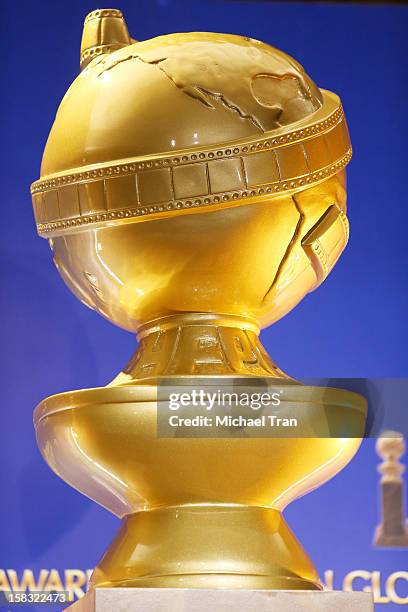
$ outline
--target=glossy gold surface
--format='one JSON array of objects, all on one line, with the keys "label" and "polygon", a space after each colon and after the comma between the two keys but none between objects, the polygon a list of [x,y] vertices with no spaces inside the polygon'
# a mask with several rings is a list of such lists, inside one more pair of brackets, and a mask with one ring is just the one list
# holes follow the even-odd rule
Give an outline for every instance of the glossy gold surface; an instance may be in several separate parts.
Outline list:
[{"label": "glossy gold surface", "polygon": [[99,564],[92,578],[92,585],[105,586],[151,587],[216,588],[252,588],[317,589],[319,582],[318,576],[312,564],[278,511],[268,508],[215,504],[206,505],[174,507],[142,512],[125,519],[112,547],[108,551]]},{"label": "glossy gold surface", "polygon": [[318,576],[306,554],[284,522],[281,513],[290,502],[327,481],[349,462],[360,444],[360,439],[330,437],[339,425],[345,431],[363,432],[366,406],[362,397],[343,390],[290,386],[282,413],[296,415],[303,424],[298,432],[299,438],[271,438],[169,439],[157,437],[156,428],[158,407],[156,389],[152,384],[132,387],[124,386],[78,391],[57,395],[46,400],[36,409],[35,418],[38,442],[44,457],[53,470],[67,482],[118,516],[129,517],[94,574],[93,584],[125,586],[279,588],[319,588]]},{"label": "glossy gold surface", "polygon": [[84,390],[60,394],[44,400],[36,410],[35,420],[39,441],[48,462],[64,479],[118,516],[122,516],[153,507],[184,505],[194,503],[234,503],[271,507],[283,510],[289,502],[328,479],[349,461],[359,443],[352,438],[330,438],[330,433],[342,417],[346,432],[353,426],[358,432],[364,423],[365,401],[356,394],[336,389],[312,388],[301,385],[292,385],[284,402],[285,414],[294,410],[303,424],[299,431],[300,438],[280,438],[244,439],[239,438],[203,439],[182,438],[178,439],[158,438],[156,434],[157,394],[154,385],[127,386]]},{"label": "glossy gold surface", "polygon": [[67,284],[81,300],[123,328],[136,332],[139,327],[164,316],[185,312],[234,314],[252,319],[261,327],[267,326],[287,313],[310,291],[321,283],[335,264],[348,239],[348,223],[345,215],[346,197],[343,175],[338,175],[309,189],[289,195],[261,198],[252,202],[240,201],[241,205],[191,213],[112,225],[91,226],[86,230],[57,235],[51,241],[56,265]]},{"label": "glossy gold surface", "polygon": [[[295,60],[272,47],[246,37],[206,33],[174,34],[136,43],[130,37],[122,15],[117,9],[96,10],[86,18],[81,51],[81,72],[62,101],[44,153],[40,179],[31,185],[38,232],[49,240],[56,266],[66,283],[80,300],[120,327],[138,334],[138,351],[107,388],[68,392],[46,399],[36,408],[35,423],[39,448],[51,468],[67,482],[124,520],[122,529],[94,572],[92,585],[319,589],[321,584],[311,562],[280,514],[287,504],[328,480],[350,461],[359,446],[365,423],[366,402],[354,393],[332,389],[309,388],[296,383],[271,360],[257,338],[261,329],[281,318],[327,277],[348,241],[345,167],[352,154],[343,110],[337,95],[319,89]],[[158,438],[157,433],[157,384],[166,378],[185,385],[194,377],[265,378],[288,389],[284,409],[302,417],[302,429],[296,438]],[[356,433],[347,438],[332,436],[339,426]]]}]

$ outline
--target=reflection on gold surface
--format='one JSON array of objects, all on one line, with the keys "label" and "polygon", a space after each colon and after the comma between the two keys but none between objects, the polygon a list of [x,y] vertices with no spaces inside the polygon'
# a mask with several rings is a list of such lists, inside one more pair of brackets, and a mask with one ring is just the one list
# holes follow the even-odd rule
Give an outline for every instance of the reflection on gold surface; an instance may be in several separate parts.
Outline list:
[{"label": "reflection on gold surface", "polygon": [[[345,391],[307,388],[295,382],[270,359],[258,338],[260,330],[281,318],[327,277],[348,241],[345,168],[352,154],[343,110],[336,94],[319,89],[296,61],[272,47],[246,37],[206,33],[174,34],[142,42],[132,41],[120,11],[102,8],[86,17],[81,52],[81,72],[62,101],[44,152],[40,179],[31,185],[38,233],[49,240],[60,275],[79,299],[115,324],[137,334],[139,345],[134,357],[107,388],[68,392],[46,399],[36,408],[35,421],[39,447],[52,469],[70,484],[123,519],[123,527],[94,572],[92,585],[306,589],[322,588],[316,570],[281,516],[286,505],[331,478],[353,458],[361,438],[329,437],[339,423],[363,433],[366,407],[363,399]],[[290,387],[291,399],[306,425],[297,438],[157,438],[157,384],[165,379],[188,382],[191,377],[261,378]],[[328,436],[317,437],[323,423]]]}]

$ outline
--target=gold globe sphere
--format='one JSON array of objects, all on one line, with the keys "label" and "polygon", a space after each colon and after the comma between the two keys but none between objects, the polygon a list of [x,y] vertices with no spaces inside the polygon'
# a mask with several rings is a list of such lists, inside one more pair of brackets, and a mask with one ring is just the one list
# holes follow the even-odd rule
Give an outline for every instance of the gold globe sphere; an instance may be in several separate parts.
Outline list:
[{"label": "gold globe sphere", "polygon": [[345,121],[338,98],[329,92],[320,91],[295,60],[273,47],[247,37],[206,33],[175,34],[126,45],[109,53],[95,54],[86,30],[101,14],[86,22],[82,58],[85,67],[62,100],[44,152],[40,180],[32,186],[40,235],[50,238],[56,265],[67,284],[81,300],[126,330],[137,331],[159,318],[189,312],[243,316],[259,329],[279,319],[325,278],[345,246],[348,233],[344,168],[351,154]]}]

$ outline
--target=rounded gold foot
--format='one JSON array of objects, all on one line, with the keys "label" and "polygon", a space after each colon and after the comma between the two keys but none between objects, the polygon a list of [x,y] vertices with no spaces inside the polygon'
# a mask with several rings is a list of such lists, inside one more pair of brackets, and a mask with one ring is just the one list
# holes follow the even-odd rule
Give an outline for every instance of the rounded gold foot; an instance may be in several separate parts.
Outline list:
[{"label": "rounded gold foot", "polygon": [[316,570],[279,511],[269,508],[221,504],[179,506],[139,512],[125,518],[120,531],[96,568],[91,580],[91,586],[106,587],[116,586],[129,587],[285,589],[317,590],[322,588]]}]

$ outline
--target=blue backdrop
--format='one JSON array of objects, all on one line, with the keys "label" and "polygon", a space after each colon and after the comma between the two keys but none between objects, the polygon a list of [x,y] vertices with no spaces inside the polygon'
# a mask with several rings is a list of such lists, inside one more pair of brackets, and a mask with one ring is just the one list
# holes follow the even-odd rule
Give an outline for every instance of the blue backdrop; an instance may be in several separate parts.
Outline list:
[{"label": "blue backdrop", "polygon": [[[58,391],[102,385],[112,379],[134,350],[134,339],[83,306],[66,288],[54,268],[47,243],[36,236],[29,194],[29,183],[38,177],[41,154],[59,101],[77,73],[83,17],[97,7],[94,2],[70,0],[63,3],[18,1],[1,3],[2,110],[3,128],[1,179],[3,217],[0,248],[2,278],[1,289],[2,402],[0,452],[1,487],[0,520],[0,584],[14,569],[20,579],[24,570],[57,569],[62,578],[65,568],[91,569],[117,529],[118,520],[59,480],[44,463],[37,449],[32,424],[32,410],[39,400]],[[139,40],[174,31],[215,31],[243,34],[269,42],[296,57],[320,86],[337,92],[343,101],[354,147],[354,157],[349,169],[349,211],[351,234],[350,244],[327,282],[280,322],[263,333],[264,344],[281,368],[298,377],[395,377],[406,376],[408,251],[407,246],[407,108],[408,6],[399,6],[250,2],[159,0],[121,0],[118,5],[124,12],[133,37]],[[376,457],[373,441],[368,439],[351,465],[324,487],[293,504],[285,514],[323,575],[326,570],[334,570],[334,587],[342,588],[344,577],[355,569],[381,573],[382,597],[386,597],[385,581],[394,572],[407,570],[407,550],[374,550],[371,542],[378,517]],[[396,584],[400,598],[408,597],[408,581],[402,577]],[[371,580],[357,579],[354,584],[357,590],[369,585]],[[395,603],[377,604],[388,611],[400,609]]]}]

